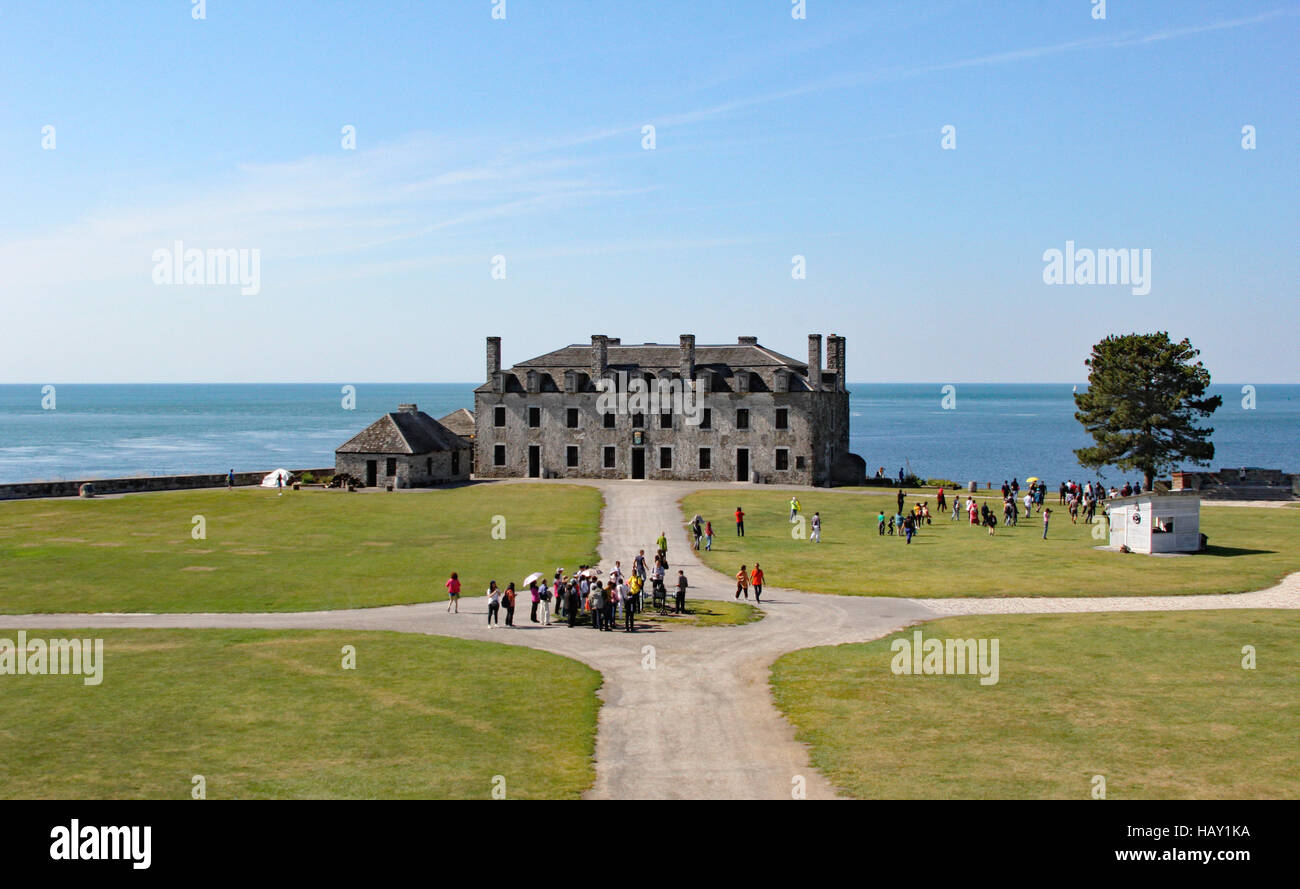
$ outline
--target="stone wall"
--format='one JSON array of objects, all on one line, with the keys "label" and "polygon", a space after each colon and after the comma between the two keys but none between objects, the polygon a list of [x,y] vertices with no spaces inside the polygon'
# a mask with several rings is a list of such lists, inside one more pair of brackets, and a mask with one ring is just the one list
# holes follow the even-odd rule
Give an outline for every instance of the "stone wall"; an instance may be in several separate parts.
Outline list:
[{"label": "stone wall", "polygon": [[1171,489],[1175,491],[1195,491],[1210,499],[1240,499],[1247,500],[1288,499],[1300,499],[1300,474],[1289,474],[1280,470],[1247,467],[1243,468],[1222,468],[1217,471],[1198,471],[1174,472]]},{"label": "stone wall", "polygon": [[[93,484],[95,495],[149,492],[224,487],[227,483],[227,474],[216,474],[161,476],[103,479],[90,478],[71,481],[40,482],[0,484],[0,500],[78,496],[80,485],[87,483]],[[262,479],[273,470],[235,473],[235,485],[240,486],[260,485]],[[317,477],[333,475],[333,467],[313,469],[291,470],[294,477],[299,478],[304,472],[311,472]]]},{"label": "stone wall", "polygon": [[[458,464],[453,472],[453,452],[445,451],[413,456],[376,454],[336,453],[336,473],[347,473],[363,483],[367,480],[367,462],[373,459],[376,463],[376,486],[383,487],[391,480],[396,488],[425,487],[470,479],[472,452],[470,448],[460,449]],[[395,460],[395,476],[387,476],[387,459]]]}]

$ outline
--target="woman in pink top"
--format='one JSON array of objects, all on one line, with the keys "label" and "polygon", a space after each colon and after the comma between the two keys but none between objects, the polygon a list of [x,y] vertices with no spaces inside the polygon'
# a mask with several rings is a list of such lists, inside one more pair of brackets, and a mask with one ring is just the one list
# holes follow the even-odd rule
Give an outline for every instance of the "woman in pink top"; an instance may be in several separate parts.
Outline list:
[{"label": "woman in pink top", "polygon": [[458,603],[461,589],[461,585],[456,572],[453,572],[446,583],[446,588],[449,595],[449,603],[447,611],[458,613]]}]

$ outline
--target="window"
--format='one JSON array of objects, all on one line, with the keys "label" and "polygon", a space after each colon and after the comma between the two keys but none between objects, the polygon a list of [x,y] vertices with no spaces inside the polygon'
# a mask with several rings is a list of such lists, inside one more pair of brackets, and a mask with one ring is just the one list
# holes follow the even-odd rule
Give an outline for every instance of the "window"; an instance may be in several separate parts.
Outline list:
[{"label": "window", "polygon": [[711,468],[711,449],[707,447],[703,447],[699,449],[699,469],[703,470],[707,470]]},{"label": "window", "polygon": [[789,428],[788,415],[788,408],[778,408],[775,413],[775,428],[779,430],[784,430]]},{"label": "window", "polygon": [[644,428],[644,416],[639,413],[632,415],[631,419],[633,428]]},{"label": "window", "polygon": [[659,469],[672,469],[672,451],[671,447],[661,447],[659,453]]},{"label": "window", "polygon": [[703,411],[702,419],[700,425],[701,429],[712,429],[712,410],[706,407]]},{"label": "window", "polygon": [[528,426],[531,428],[537,428],[541,426],[540,413],[540,408],[536,407],[528,407]]},{"label": "window", "polygon": [[[433,462],[431,457],[426,459],[426,475],[432,475],[433,470],[432,466]],[[453,473],[455,470],[455,457],[458,456],[458,452],[453,452]]]},{"label": "window", "polygon": [[571,429],[579,427],[579,410],[576,408],[568,408],[566,411],[566,426]]},{"label": "window", "polygon": [[1172,533],[1174,530],[1174,521],[1172,517],[1157,517],[1154,522],[1153,533]]},{"label": "window", "polygon": [[[454,450],[451,455],[451,472],[453,476],[459,474],[460,470],[460,450]],[[430,474],[433,472],[430,468]],[[432,462],[430,458],[430,466]]]},{"label": "window", "polygon": [[603,418],[604,428],[611,429],[616,427],[616,414],[612,412],[603,414]]},{"label": "window", "polygon": [[502,467],[506,465],[506,446],[503,444],[497,444],[494,446],[493,459],[494,465],[498,467]]},{"label": "window", "polygon": [[671,412],[660,413],[660,429],[673,429],[673,416]]},{"label": "window", "polygon": [[801,470],[805,469],[805,465],[806,465],[804,456],[796,456],[796,469]]},{"label": "window", "polygon": [[779,471],[789,470],[789,451],[785,448],[777,448],[775,452],[775,469]]},{"label": "window", "polygon": [[506,426],[506,408],[503,406],[495,406],[493,412],[493,425],[498,428],[502,428]]},{"label": "window", "polygon": [[571,445],[566,447],[566,466],[572,468],[579,466],[579,450],[577,446]]},{"label": "window", "polygon": [[605,469],[613,469],[616,465],[616,448],[612,446],[606,446],[603,450],[603,464]]},{"label": "window", "polygon": [[738,409],[736,415],[736,428],[740,430],[745,430],[749,429],[749,413],[748,409]]},{"label": "window", "polygon": [[392,477],[396,475],[397,466],[397,462],[396,458],[386,458],[386,476]]}]

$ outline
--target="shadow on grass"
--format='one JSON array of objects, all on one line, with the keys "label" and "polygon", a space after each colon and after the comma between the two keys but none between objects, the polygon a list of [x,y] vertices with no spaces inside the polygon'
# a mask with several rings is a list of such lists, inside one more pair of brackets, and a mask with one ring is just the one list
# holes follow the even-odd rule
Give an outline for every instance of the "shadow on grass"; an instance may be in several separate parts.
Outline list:
[{"label": "shadow on grass", "polygon": [[1209,545],[1199,554],[1227,557],[1274,554],[1276,551],[1271,550],[1251,549]]}]

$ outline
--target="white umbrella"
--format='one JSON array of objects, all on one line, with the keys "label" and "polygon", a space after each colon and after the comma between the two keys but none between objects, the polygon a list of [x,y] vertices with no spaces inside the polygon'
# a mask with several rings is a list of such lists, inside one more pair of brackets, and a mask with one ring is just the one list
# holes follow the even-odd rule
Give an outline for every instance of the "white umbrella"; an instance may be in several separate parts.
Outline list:
[{"label": "white umbrella", "polygon": [[585,576],[589,578],[593,578],[598,576],[602,573],[600,569],[596,568],[589,568],[582,572],[581,571],[581,576]]},{"label": "white umbrella", "polygon": [[539,572],[534,572],[523,579],[523,585],[527,586],[543,578],[543,574]]}]

